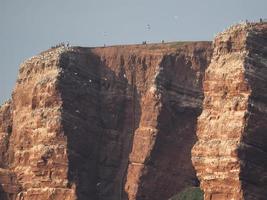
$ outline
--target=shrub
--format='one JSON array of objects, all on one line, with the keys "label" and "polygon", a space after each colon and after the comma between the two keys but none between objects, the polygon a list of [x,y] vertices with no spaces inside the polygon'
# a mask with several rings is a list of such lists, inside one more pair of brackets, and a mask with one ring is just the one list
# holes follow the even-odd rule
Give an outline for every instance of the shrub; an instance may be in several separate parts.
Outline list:
[{"label": "shrub", "polygon": [[204,199],[204,195],[202,190],[198,187],[189,187],[191,188],[187,188],[178,194],[170,198],[169,200],[202,200]]}]

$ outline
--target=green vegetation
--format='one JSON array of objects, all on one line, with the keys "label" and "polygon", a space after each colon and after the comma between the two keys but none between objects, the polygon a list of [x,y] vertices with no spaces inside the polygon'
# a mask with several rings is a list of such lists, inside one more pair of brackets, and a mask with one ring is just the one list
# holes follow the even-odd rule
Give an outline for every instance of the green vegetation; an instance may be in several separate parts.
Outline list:
[{"label": "green vegetation", "polygon": [[176,41],[178,42],[174,42],[170,43],[170,47],[172,48],[176,48],[187,44],[191,42],[187,41]]},{"label": "green vegetation", "polygon": [[178,194],[170,198],[169,200],[202,200],[204,199],[204,195],[202,190],[198,187],[189,187],[191,188],[187,188]]},{"label": "green vegetation", "polygon": [[154,50],[164,48],[163,46],[171,48],[177,48],[184,45],[191,43],[190,41],[179,41],[175,42],[170,42],[162,43],[148,44],[149,51],[150,50]]}]

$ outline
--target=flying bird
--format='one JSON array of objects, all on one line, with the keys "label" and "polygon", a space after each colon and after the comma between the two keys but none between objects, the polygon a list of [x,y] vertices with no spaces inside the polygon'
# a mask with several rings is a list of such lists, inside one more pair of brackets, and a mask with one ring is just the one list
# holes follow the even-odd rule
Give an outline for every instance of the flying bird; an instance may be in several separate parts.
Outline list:
[{"label": "flying bird", "polygon": [[107,36],[108,35],[107,32],[103,32],[103,36]]}]

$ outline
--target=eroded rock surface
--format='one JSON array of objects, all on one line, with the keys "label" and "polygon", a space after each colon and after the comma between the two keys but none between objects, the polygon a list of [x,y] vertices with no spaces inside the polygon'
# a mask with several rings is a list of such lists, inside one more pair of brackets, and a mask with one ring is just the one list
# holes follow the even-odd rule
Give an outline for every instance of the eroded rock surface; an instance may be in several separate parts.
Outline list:
[{"label": "eroded rock surface", "polygon": [[13,178],[9,185],[16,185],[17,189],[11,192],[4,188],[3,196],[10,192],[16,200],[52,199],[87,200],[154,199],[167,199],[188,186],[193,186],[197,184],[196,176],[190,158],[190,151],[196,139],[195,132],[196,120],[201,111],[202,97],[202,78],[211,56],[211,42],[193,42],[191,43],[174,43],[166,44],[122,46],[101,48],[62,47],[51,49],[24,62],[21,66],[18,80],[10,103],[1,108],[2,118],[1,133],[5,139],[1,140],[1,164]]},{"label": "eroded rock surface", "polygon": [[11,135],[12,131],[12,106],[10,101],[8,101],[0,107],[0,199],[7,200],[15,200],[17,194],[20,190],[20,186],[17,182],[16,177],[16,175],[8,169],[9,165],[8,164],[9,156],[8,152],[10,135]]},{"label": "eroded rock surface", "polygon": [[214,48],[212,60],[205,74],[204,87],[203,85],[205,98],[203,105],[203,111],[198,120],[197,132],[198,140],[192,151],[192,159],[205,194],[205,200],[232,200],[254,199],[261,200],[266,199],[267,194],[266,169],[267,156],[266,151],[267,137],[266,133],[267,127],[267,98],[266,94],[267,90],[267,23],[261,23],[256,24],[250,23],[234,26],[217,36],[214,41]]},{"label": "eroded rock surface", "polygon": [[38,56],[28,60],[21,65],[18,80],[12,96],[13,114],[13,118],[12,133],[10,138],[9,151],[10,156],[9,167],[16,175],[18,180],[23,190],[18,194],[17,199],[21,200],[54,199],[74,199],[75,195],[75,191],[74,187],[69,180],[69,176],[68,141],[62,125],[62,98],[58,86],[58,82],[60,74],[60,56],[63,50],[61,49],[56,49],[53,51],[47,51]]},{"label": "eroded rock surface", "polygon": [[136,130],[134,136],[132,152],[131,151],[126,186],[126,190],[129,194],[129,199],[142,199],[146,200],[153,199],[167,199],[185,187],[194,185],[198,182],[191,164],[190,153],[192,147],[196,139],[195,132],[196,120],[201,111],[202,95],[202,81],[203,73],[210,59],[210,49],[203,48],[198,44],[164,56],[158,67],[156,77],[153,84],[143,97],[141,103],[141,116],[139,126]]},{"label": "eroded rock surface", "polygon": [[[235,200],[252,199],[263,200],[267,195],[266,171],[267,89],[267,26],[265,22],[256,24],[245,24],[232,27],[215,38],[213,48],[210,42],[192,42],[105,47],[101,48],[61,47],[51,49],[25,61],[21,66],[18,79],[11,100],[0,107],[0,199],[8,200],[163,200],[171,197],[188,187],[199,185],[191,160],[191,149],[194,144],[192,160],[207,200]],[[203,84],[205,98],[203,103],[202,83],[205,71],[204,86]]]}]

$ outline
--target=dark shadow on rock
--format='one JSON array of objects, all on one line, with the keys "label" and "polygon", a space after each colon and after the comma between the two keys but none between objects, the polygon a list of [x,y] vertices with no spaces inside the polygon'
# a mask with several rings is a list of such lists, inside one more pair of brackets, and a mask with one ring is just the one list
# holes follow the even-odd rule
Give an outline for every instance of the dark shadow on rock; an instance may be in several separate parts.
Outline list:
[{"label": "dark shadow on rock", "polygon": [[[251,93],[249,97],[247,110],[245,116],[246,120],[244,131],[242,135],[241,144],[238,149],[238,157],[242,163],[240,171],[240,178],[244,199],[257,199],[262,200],[267,198],[267,179],[265,175],[267,172],[267,114],[266,109],[261,109],[267,106],[267,100],[266,96],[267,90],[267,67],[266,69],[267,64],[261,61],[267,59],[267,52],[265,48],[267,45],[267,38],[266,29],[262,32],[257,29],[257,38],[252,33],[247,39],[247,47],[249,50],[248,58],[246,60],[246,69],[245,78],[250,88]],[[238,103],[236,105],[236,110],[240,109]],[[253,71],[253,74],[248,72]]]},{"label": "dark shadow on rock", "polygon": [[99,56],[91,52],[90,48],[76,48],[75,51],[64,53],[61,57],[60,63],[62,70],[60,74],[58,87],[60,92],[63,103],[62,114],[62,126],[64,133],[67,138],[68,172],[69,187],[76,186],[76,193],[79,200],[112,200],[127,199],[124,190],[124,185],[127,171],[129,154],[131,150],[133,137],[134,132],[138,123],[140,111],[140,101],[134,84],[134,67],[129,78],[126,75],[123,58],[120,62],[120,67],[112,69],[106,65],[105,61],[101,60]]},{"label": "dark shadow on rock", "polygon": [[[140,182],[143,184],[138,188],[137,199],[148,200],[152,199],[156,200],[167,199],[176,194],[187,187],[198,186],[199,182],[192,164],[191,157],[191,150],[196,141],[196,134],[197,118],[201,112],[201,106],[203,98],[202,85],[202,79],[204,71],[207,66],[205,59],[202,60],[205,62],[198,62],[200,71],[199,72],[200,76],[197,76],[198,71],[194,71],[191,67],[192,63],[188,61],[183,53],[176,55],[165,56],[161,64],[162,70],[157,79],[157,86],[162,97],[162,107],[158,117],[158,123],[157,127],[158,131],[155,144],[150,157],[145,161],[146,173],[142,176]],[[202,57],[195,59],[201,61]]]},{"label": "dark shadow on rock", "polygon": [[9,200],[8,195],[4,190],[1,184],[0,185],[0,199],[3,200]]}]

